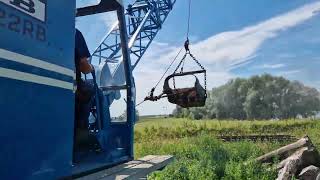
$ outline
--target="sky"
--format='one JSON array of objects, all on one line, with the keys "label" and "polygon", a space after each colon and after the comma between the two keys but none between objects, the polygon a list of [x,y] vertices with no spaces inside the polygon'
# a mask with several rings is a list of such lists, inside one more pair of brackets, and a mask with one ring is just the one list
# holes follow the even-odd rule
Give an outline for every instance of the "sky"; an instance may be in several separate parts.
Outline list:
[{"label": "sky", "polygon": [[[267,73],[277,76],[283,76],[290,80],[298,80],[309,86],[314,87],[320,90],[320,79],[319,75],[320,59],[320,1],[304,0],[240,0],[192,0],[190,28],[190,48],[193,55],[204,65],[208,72],[208,89],[220,86],[232,79],[238,77],[246,78],[252,76]],[[188,0],[177,0],[171,13],[144,56],[133,73],[136,84],[137,102],[140,102],[157,82],[179,50],[182,46],[186,38],[188,5]],[[77,28],[83,32],[91,52],[96,48],[104,35],[116,21],[116,16],[113,12],[77,19]],[[146,102],[137,108],[142,115],[161,114],[170,114],[175,107],[164,99],[158,102]],[[81,0],[77,5],[78,7],[87,5],[91,3],[96,3],[97,0]],[[192,85],[193,80],[189,78],[181,79],[181,85]],[[193,69],[197,66],[189,62],[187,68]],[[162,84],[157,88],[157,93],[161,92]],[[124,1],[125,6],[134,1]]]}]

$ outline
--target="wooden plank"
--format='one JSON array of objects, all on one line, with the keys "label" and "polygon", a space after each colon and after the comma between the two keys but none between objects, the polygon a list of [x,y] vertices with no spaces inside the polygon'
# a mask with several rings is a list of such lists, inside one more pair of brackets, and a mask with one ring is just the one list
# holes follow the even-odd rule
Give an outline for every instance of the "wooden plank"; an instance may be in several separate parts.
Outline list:
[{"label": "wooden plank", "polygon": [[129,161],[129,162],[118,165],[114,167],[103,170],[83,177],[78,178],[75,180],[94,180],[101,179],[110,175],[121,171],[124,169],[132,167],[142,163],[146,161],[148,161],[156,157],[157,156],[149,155],[144,157],[137,160]]},{"label": "wooden plank", "polygon": [[152,172],[163,168],[173,160],[173,156],[159,156],[149,155],[144,157],[137,160],[135,160],[104,170],[98,172],[90,175],[79,178],[76,180],[113,180],[134,179],[142,179]]},{"label": "wooden plank", "polygon": [[157,156],[148,161],[146,161],[137,165],[124,169],[121,171],[117,173],[111,174],[111,175],[104,178],[102,179],[105,180],[119,180],[138,179],[143,178],[147,176],[149,174],[155,171],[163,168],[171,162],[173,161],[173,156],[167,155],[165,156]]}]

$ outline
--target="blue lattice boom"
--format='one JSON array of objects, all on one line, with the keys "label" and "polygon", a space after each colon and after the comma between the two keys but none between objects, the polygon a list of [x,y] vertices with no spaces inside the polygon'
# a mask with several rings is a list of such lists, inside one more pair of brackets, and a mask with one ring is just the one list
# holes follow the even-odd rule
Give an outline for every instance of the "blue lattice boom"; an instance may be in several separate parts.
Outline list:
[{"label": "blue lattice boom", "polygon": [[[131,6],[130,4],[126,10],[127,32],[129,41],[128,45],[130,52],[130,56],[132,64],[132,70],[135,68],[158,32],[161,28],[176,1],[177,0],[136,0]],[[99,46],[97,47],[92,55],[91,62],[96,65],[107,63],[113,77],[118,75],[117,74],[118,69],[121,69],[122,58],[121,49],[120,32],[118,26],[118,22],[116,22],[111,29],[107,34]]]}]

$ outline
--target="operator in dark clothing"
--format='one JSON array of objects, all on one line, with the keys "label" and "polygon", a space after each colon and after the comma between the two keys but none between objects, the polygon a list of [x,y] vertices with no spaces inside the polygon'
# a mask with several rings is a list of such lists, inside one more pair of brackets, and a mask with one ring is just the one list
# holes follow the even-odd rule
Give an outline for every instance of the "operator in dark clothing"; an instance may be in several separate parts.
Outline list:
[{"label": "operator in dark clothing", "polygon": [[93,72],[94,70],[93,66],[89,63],[88,59],[91,55],[90,54],[85,40],[81,32],[77,29],[76,28],[75,41],[75,55],[76,77],[76,82],[77,86],[75,108],[75,128],[78,129],[87,129],[88,127],[88,120],[90,108],[90,101],[92,101],[92,98],[94,94],[94,88],[93,84],[85,81],[81,79],[81,73],[87,74]]}]

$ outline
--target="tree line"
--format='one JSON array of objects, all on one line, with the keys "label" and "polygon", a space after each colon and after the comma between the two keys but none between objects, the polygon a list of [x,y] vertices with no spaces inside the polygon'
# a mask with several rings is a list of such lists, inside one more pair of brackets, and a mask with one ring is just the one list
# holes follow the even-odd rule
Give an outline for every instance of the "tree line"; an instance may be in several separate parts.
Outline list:
[{"label": "tree line", "polygon": [[297,81],[290,81],[282,77],[276,77],[268,74],[258,76],[254,76],[248,79],[240,78],[233,79],[224,85],[213,89],[208,92],[208,98],[205,106],[200,108],[194,108],[184,109],[177,106],[173,112],[173,116],[178,117],[185,117],[195,119],[236,119],[240,120],[249,119],[283,119],[303,117],[304,118],[314,116],[320,112],[320,93],[314,88],[308,87]]}]

